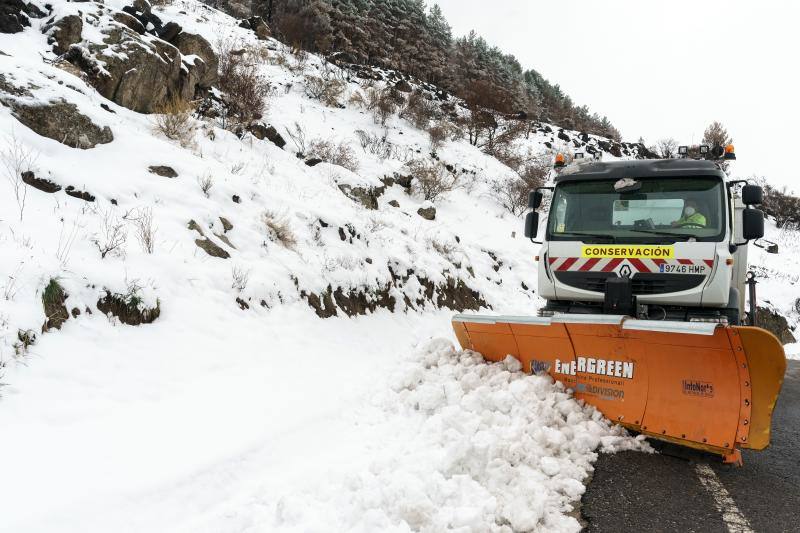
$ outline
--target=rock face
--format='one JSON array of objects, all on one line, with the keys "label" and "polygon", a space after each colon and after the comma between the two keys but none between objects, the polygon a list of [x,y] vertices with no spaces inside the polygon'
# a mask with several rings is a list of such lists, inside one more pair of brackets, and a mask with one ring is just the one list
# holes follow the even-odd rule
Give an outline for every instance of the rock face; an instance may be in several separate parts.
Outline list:
[{"label": "rock face", "polygon": [[0,3],[0,33],[17,33],[23,31],[24,28],[30,26],[30,18],[40,18],[45,15],[35,5],[26,3],[21,0],[3,0]]},{"label": "rock face", "polygon": [[219,66],[218,59],[211,46],[203,37],[191,33],[181,32],[170,42],[175,45],[184,56],[197,56],[190,62],[194,67],[192,76],[194,79],[190,81],[190,87],[186,88],[186,91],[194,90],[192,83],[203,88],[209,88],[217,83]]},{"label": "rock face", "polygon": [[197,93],[208,89],[218,82],[218,59],[210,44],[201,36],[184,32],[179,25],[171,22],[164,24],[151,12],[148,2],[135,2],[134,7],[126,6],[124,12],[114,12],[109,23],[101,27],[102,38],[81,42],[79,16],[68,16],[56,21],[49,30],[56,51],[87,75],[89,81],[102,96],[124,107],[143,113],[157,112],[169,98],[194,99]]},{"label": "rock face", "polygon": [[168,98],[170,89],[176,90],[180,86],[181,64],[180,52],[173,46],[158,39],[145,39],[126,27],[115,27],[110,30],[103,44],[90,44],[86,47],[71,47],[67,55],[67,59],[89,75],[90,81],[102,96],[122,106],[138,112],[148,113],[157,110]]},{"label": "rock face", "polygon": [[757,307],[757,326],[767,330],[774,334],[783,344],[788,344],[797,342],[785,318],[770,308]]},{"label": "rock face", "polygon": [[54,52],[60,55],[66,53],[70,46],[80,42],[82,38],[83,21],[78,15],[69,15],[60,19],[56,22],[45,27],[44,31],[48,36],[48,43],[52,45]]},{"label": "rock face", "polygon": [[73,148],[86,149],[93,148],[99,144],[110,143],[114,138],[111,130],[107,126],[102,128],[93,123],[88,117],[79,112],[77,106],[62,100],[42,105],[28,105],[17,102],[9,102],[12,109],[12,114],[23,124],[40,135],[50,138]]}]

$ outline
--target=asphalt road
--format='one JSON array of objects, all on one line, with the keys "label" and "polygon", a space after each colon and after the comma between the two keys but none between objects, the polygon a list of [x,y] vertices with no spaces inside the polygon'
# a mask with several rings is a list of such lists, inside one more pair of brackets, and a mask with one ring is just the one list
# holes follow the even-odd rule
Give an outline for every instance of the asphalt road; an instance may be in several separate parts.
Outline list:
[{"label": "asphalt road", "polygon": [[783,387],[774,416],[771,446],[763,452],[743,451],[744,466],[740,468],[722,464],[717,457],[668,445],[662,446],[659,454],[625,453],[600,456],[595,466],[596,470],[582,501],[581,513],[587,532],[669,531],[714,533],[721,532],[800,532],[800,362],[790,360]]}]

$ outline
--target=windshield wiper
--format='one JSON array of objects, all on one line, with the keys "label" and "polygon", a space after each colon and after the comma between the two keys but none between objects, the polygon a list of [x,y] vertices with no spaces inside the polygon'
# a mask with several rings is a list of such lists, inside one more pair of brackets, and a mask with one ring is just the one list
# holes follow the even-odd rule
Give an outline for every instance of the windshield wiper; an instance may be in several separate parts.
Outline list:
[{"label": "windshield wiper", "polygon": [[552,235],[556,236],[573,236],[588,237],[602,239],[608,239],[612,243],[616,242],[614,235],[598,234],[589,233],[567,232],[560,232]]},{"label": "windshield wiper", "polygon": [[639,229],[634,229],[630,231],[633,231],[643,233],[647,233],[662,236],[681,238],[690,239],[692,238],[697,239],[698,237],[697,235],[682,233],[678,233],[662,231],[655,230]]}]

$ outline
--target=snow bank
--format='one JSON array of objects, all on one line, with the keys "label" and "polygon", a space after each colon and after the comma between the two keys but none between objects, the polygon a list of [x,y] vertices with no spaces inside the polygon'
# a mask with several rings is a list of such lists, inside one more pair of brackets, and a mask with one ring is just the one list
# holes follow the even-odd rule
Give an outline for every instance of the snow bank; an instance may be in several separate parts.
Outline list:
[{"label": "snow bank", "polygon": [[373,424],[374,454],[362,470],[314,483],[314,488],[280,497],[269,509],[275,513],[269,529],[281,531],[439,531],[452,530],[481,532],[578,531],[581,525],[569,514],[584,491],[583,482],[591,471],[597,448],[607,452],[648,448],[640,438],[625,437],[624,430],[609,424],[593,407],[582,405],[550,377],[523,375],[519,362],[510,357],[503,364],[486,364],[480,355],[473,352],[456,352],[448,340],[435,340],[423,348],[419,354],[405,362],[392,379],[392,391],[378,400],[374,408],[386,416]]}]

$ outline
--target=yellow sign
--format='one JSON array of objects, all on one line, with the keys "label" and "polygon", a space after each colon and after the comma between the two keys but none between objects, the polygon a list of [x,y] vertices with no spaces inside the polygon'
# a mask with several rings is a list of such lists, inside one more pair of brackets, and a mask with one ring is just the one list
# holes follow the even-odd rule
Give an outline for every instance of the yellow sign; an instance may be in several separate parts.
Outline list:
[{"label": "yellow sign", "polygon": [[674,246],[642,245],[590,245],[582,247],[582,252],[581,256],[584,258],[627,258],[650,259],[670,259],[674,258]]}]

